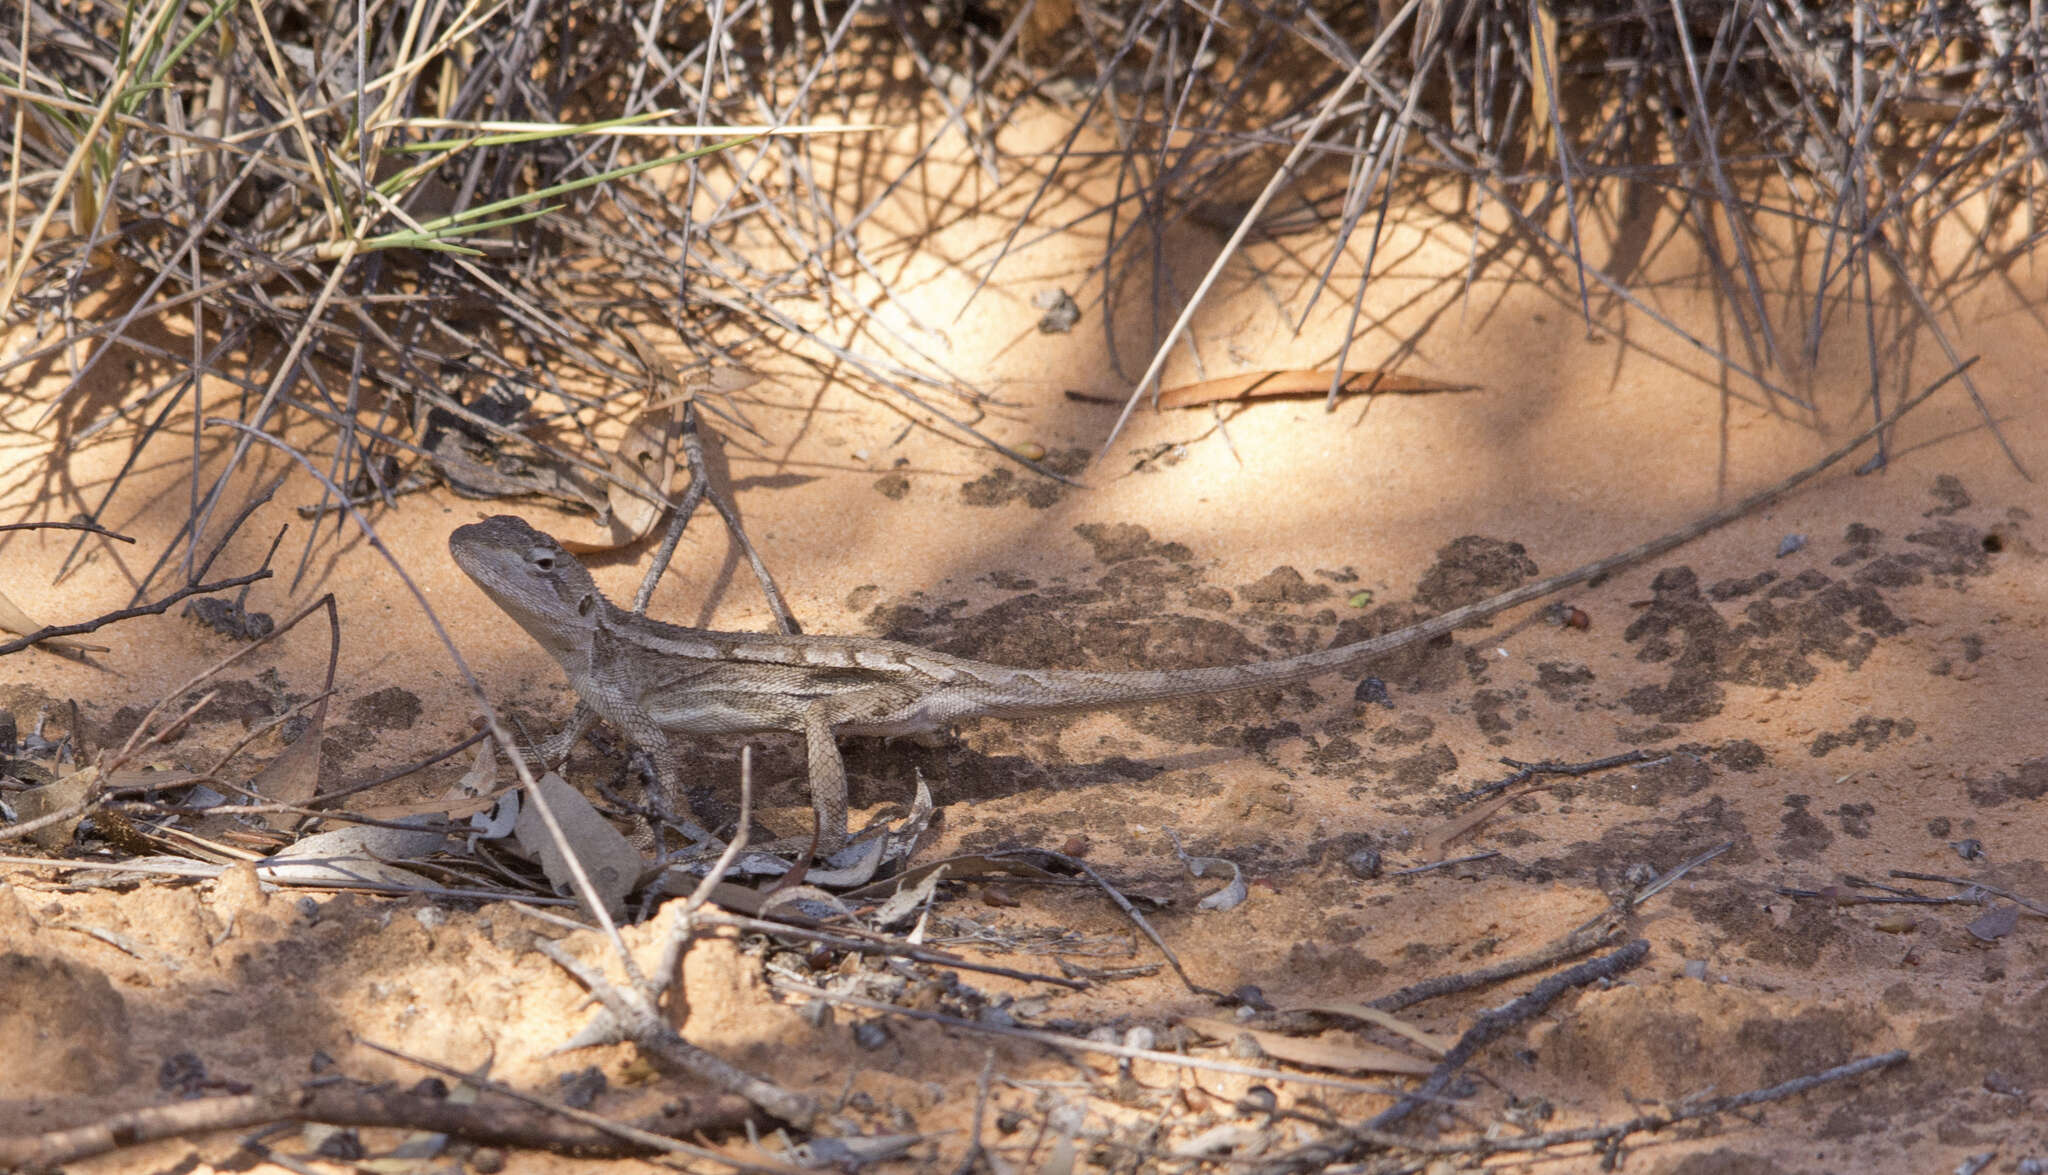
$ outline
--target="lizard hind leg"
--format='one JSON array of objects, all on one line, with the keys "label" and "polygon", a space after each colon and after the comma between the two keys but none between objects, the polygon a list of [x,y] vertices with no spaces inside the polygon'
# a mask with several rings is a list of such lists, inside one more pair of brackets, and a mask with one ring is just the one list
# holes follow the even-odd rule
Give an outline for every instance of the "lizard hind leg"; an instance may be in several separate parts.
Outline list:
[{"label": "lizard hind leg", "polygon": [[824,707],[814,704],[804,712],[804,728],[809,785],[817,824],[817,851],[820,857],[828,857],[845,846],[848,839],[847,788],[845,768],[831,720]]}]

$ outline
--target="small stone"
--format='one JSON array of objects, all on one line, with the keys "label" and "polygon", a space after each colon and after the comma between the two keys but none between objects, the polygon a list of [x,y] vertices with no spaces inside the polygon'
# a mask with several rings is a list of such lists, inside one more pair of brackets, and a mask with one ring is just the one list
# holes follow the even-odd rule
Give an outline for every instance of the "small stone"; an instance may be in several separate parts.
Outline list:
[{"label": "small stone", "polygon": [[1344,863],[1347,870],[1354,876],[1362,880],[1373,880],[1379,878],[1383,870],[1383,861],[1381,853],[1375,848],[1368,847],[1353,852],[1346,857]]}]

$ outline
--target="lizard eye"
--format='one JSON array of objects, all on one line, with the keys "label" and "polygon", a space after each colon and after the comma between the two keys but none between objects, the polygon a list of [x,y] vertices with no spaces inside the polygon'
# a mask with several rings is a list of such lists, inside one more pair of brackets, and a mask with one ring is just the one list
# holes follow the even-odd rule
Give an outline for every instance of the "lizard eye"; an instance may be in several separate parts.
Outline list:
[{"label": "lizard eye", "polygon": [[552,571],[555,566],[555,559],[552,551],[547,548],[534,548],[529,555],[529,560],[534,566],[543,571]]}]

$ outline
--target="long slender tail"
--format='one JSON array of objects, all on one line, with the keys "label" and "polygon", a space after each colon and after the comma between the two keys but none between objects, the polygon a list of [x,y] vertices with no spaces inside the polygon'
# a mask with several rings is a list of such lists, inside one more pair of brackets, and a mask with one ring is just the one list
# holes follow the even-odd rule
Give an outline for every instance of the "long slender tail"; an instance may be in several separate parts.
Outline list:
[{"label": "long slender tail", "polygon": [[1379,637],[1284,659],[1243,665],[1163,671],[1010,671],[1020,679],[1015,683],[978,687],[978,704],[990,715],[1012,717],[1131,704],[1260,688],[1352,669],[1407,645],[1427,641],[1460,627],[1660,555],[1757,510],[1836,465],[1906,415],[1964,369],[1960,367],[1821,460],[1770,487],[1640,545],[1561,574],[1545,578]]}]

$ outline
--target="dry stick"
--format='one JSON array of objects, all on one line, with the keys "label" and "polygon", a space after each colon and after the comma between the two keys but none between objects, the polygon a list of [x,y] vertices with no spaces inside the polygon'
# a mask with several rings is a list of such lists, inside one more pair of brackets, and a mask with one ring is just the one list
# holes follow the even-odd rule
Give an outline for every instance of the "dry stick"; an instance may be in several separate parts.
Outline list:
[{"label": "dry stick", "polygon": [[[822,1119],[823,1110],[810,1096],[785,1089],[684,1040],[658,1010],[659,994],[673,982],[684,950],[695,937],[693,915],[705,896],[723,879],[745,842],[745,822],[693,898],[677,907],[666,936],[660,962],[651,981],[643,977],[630,958],[625,959],[626,985],[614,985],[600,972],[567,954],[552,942],[543,942],[537,948],[597,997],[611,1018],[613,1032],[634,1043],[649,1060],[707,1081],[758,1106],[769,1115],[809,1131]],[[742,748],[742,810],[751,809],[751,747]]]},{"label": "dry stick", "polygon": [[1450,802],[1455,805],[1465,804],[1527,781],[1539,775],[1560,775],[1578,777],[1620,766],[1652,763],[1670,757],[1664,754],[1638,749],[1616,755],[1575,763],[1540,762],[1526,763],[1504,757],[1499,762],[1516,770],[1509,777],[1475,787],[1451,797]]},{"label": "dry stick", "polygon": [[[602,1133],[656,1151],[690,1156],[742,1170],[771,1172],[777,1175],[804,1175],[793,1168],[732,1158],[722,1153],[604,1118],[596,1114],[518,1090],[442,1063],[364,1038],[357,1042],[373,1050],[410,1063],[487,1092],[497,1094],[591,1128]],[[743,1126],[752,1115],[740,1121]]]},{"label": "dry stick", "polygon": [[[189,679],[181,686],[168,693],[146,712],[120,750],[104,769],[109,771],[114,770],[133,756],[145,742],[144,737],[156,715],[174,698],[184,696],[204,682],[236,662],[284,635],[317,609],[324,607],[333,608],[333,598],[330,593],[309,603],[270,633],[224,657],[212,666]],[[153,742],[163,734],[159,731],[145,740]]]},{"label": "dry stick", "polygon": [[638,1138],[737,1129],[758,1115],[744,1100],[728,1095],[679,1095],[669,1099],[678,1111],[632,1124],[613,1124],[634,1132],[634,1137],[590,1126],[568,1127],[553,1112],[537,1112],[512,1098],[483,1100],[470,1105],[374,1085],[338,1082],[295,1089],[172,1103],[117,1114],[83,1126],[35,1135],[0,1136],[0,1169],[47,1169],[163,1139],[289,1120],[355,1127],[383,1127],[448,1134],[476,1145],[527,1148],[583,1157],[613,1157],[659,1149]]},{"label": "dry stick", "polygon": [[1697,868],[1727,852],[1735,846],[1736,840],[1727,840],[1709,848],[1654,879],[1628,898],[1626,904],[1631,908],[1641,905]]},{"label": "dry stick", "polygon": [[360,782],[346,785],[309,800],[308,807],[316,810],[328,807],[342,799],[409,775],[447,759],[474,745],[490,735],[488,730],[480,730],[454,745],[408,765],[394,769]]},{"label": "dry stick", "polygon": [[[713,866],[690,895],[678,913],[684,918],[695,915],[705,904],[739,858],[748,843],[753,803],[752,770],[752,744],[742,746],[740,761],[740,800],[737,826],[733,836]],[[663,980],[674,973],[665,968],[656,977]],[[674,937],[681,937],[680,928]]]},{"label": "dry stick", "polygon": [[1889,876],[1906,879],[1938,882],[1946,884],[1975,888],[1989,894],[2013,901],[2033,913],[2048,917],[2048,907],[2007,890],[1978,881],[1957,877],[1895,869],[1888,872]]},{"label": "dry stick", "polygon": [[1286,159],[1282,162],[1222,248],[1182,312],[1156,350],[1151,364],[1135,385],[1100,451],[1106,454],[1141,399],[1154,384],[1176,344],[1191,323],[1207,295],[1268,204],[1288,180],[1327,120],[1377,61],[1397,31],[1414,15],[1420,0],[1409,0],[1386,25],[1325,101],[1312,121],[1303,129]]},{"label": "dry stick", "polygon": [[1622,932],[1620,920],[1611,910],[1595,921],[1531,952],[1465,972],[1423,980],[1368,1002],[1368,1006],[1390,1013],[1424,1001],[1481,987],[1552,966],[1567,959],[1578,957],[1608,944]]},{"label": "dry stick", "polygon": [[1727,840],[1678,865],[1562,937],[1530,953],[1457,974],[1432,978],[1413,984],[1371,1001],[1368,1006],[1391,1012],[1430,999],[1465,991],[1545,968],[1605,946],[1621,934],[1627,914],[1698,867],[1730,850],[1736,842]]},{"label": "dry stick", "polygon": [[1410,1094],[1368,1122],[1369,1128],[1385,1130],[1405,1118],[1448,1087],[1452,1077],[1484,1047],[1517,1025],[1541,1013],[1569,989],[1612,978],[1641,964],[1649,952],[1648,940],[1636,939],[1618,950],[1549,977],[1522,996],[1498,1008],[1486,1012],[1467,1030],[1416,1092]]},{"label": "dry stick", "polygon": [[[0,843],[24,839],[45,828],[55,826],[80,818],[105,802],[110,792],[104,775],[90,786],[83,797],[64,808],[0,828]],[[184,786],[197,780],[181,775],[176,779],[157,784],[140,784],[143,791]],[[62,865],[67,862],[52,859],[51,864]],[[132,791],[136,785],[130,785],[122,791]]]},{"label": "dry stick", "polygon": [[823,931],[772,920],[727,913],[698,915],[705,925],[722,926],[811,942],[857,954],[898,957],[935,966],[952,967],[1029,982],[1046,983],[1078,991],[1091,989],[1094,985],[1088,982],[983,963],[923,947],[912,946],[890,940],[871,940]]},{"label": "dry stick", "polygon": [[[1908,1061],[1909,1051],[1901,1049],[1862,1058],[1761,1089],[1685,1105],[1672,1112],[1645,1114],[1618,1124],[1559,1130],[1525,1138],[1483,1139],[1435,1152],[1478,1154],[1537,1151],[1575,1142],[1600,1142],[1611,1148],[1619,1145],[1629,1134],[1656,1131],[1682,1121],[1713,1116],[1793,1096],[1824,1085]],[[1387,1146],[1416,1146],[1415,1141],[1392,1135],[1387,1141]]]},{"label": "dry stick", "polygon": [[87,531],[122,542],[132,544],[136,542],[134,538],[123,535],[90,522],[69,522],[47,521],[4,524],[0,524],[0,532],[33,529],[70,529]]},{"label": "dry stick", "polygon": [[822,1123],[823,1110],[813,1098],[778,1086],[684,1040],[637,991],[629,994],[553,942],[542,940],[535,947],[584,986],[610,1012],[622,1033],[639,1047],[650,1061],[708,1081],[747,1100],[778,1119],[807,1131]]},{"label": "dry stick", "polygon": [[1026,1040],[1065,1050],[1156,1062],[1171,1067],[1225,1073],[1271,1082],[1284,1082],[1380,1096],[1404,1096],[1405,1091],[1386,1086],[1320,1075],[1261,1068],[1232,1062],[1101,1042],[1050,1031],[998,1025],[838,993],[775,976],[770,981],[775,988],[845,1006],[886,1013],[990,1035]]},{"label": "dry stick", "polygon": [[187,597],[212,593],[246,585],[272,577],[273,571],[263,570],[210,583],[189,583],[152,604],[116,610],[89,621],[77,624],[48,626],[15,640],[0,644],[0,657],[49,639],[93,632],[106,625],[142,616],[160,614]]},{"label": "dry stick", "polygon": [[1407,1145],[1409,1140],[1386,1132],[1422,1106],[1438,1100],[1454,1076],[1485,1046],[1515,1026],[1541,1013],[1568,989],[1607,979],[1640,965],[1650,949],[1647,940],[1637,939],[1616,951],[1547,978],[1524,995],[1500,1007],[1482,1013],[1417,1090],[1403,1095],[1400,1100],[1355,1131],[1347,1129],[1343,1138],[1319,1141],[1282,1155],[1259,1169],[1267,1175],[1321,1169],[1357,1158],[1366,1151],[1393,1145]]},{"label": "dry stick", "polygon": [[[201,579],[217,557],[224,551],[226,545],[257,508],[269,500],[283,483],[281,476],[244,503],[228,526],[223,529],[220,539],[204,562],[192,567],[186,577],[188,583]],[[179,545],[191,532],[195,516],[189,514],[173,537],[165,546],[150,569],[137,584],[131,603],[141,600],[158,573],[171,562]],[[72,557],[76,555],[82,544],[73,548]]]},{"label": "dry stick", "polygon": [[[230,865],[195,860],[186,865],[132,862],[107,862],[25,857],[0,856],[0,865],[21,868],[41,868],[66,871],[210,879],[220,876]],[[312,881],[285,877],[263,878],[266,883],[314,892],[361,892],[399,897],[422,897],[506,903],[510,891],[434,886],[408,886],[365,881],[340,882],[325,880]],[[578,898],[520,895],[516,900],[535,904],[579,908],[583,905]],[[590,929],[585,923],[570,923],[576,930]]]},{"label": "dry stick", "polygon": [[1031,849],[990,854],[991,859],[1019,858],[1029,861],[1033,858],[1051,859],[1085,875],[1098,886],[1161,952],[1190,992],[1220,1000],[1225,998],[1222,993],[1195,983],[1182,966],[1174,951],[1129,900],[1084,861],[1052,850]]},{"label": "dry stick", "polygon": [[977,1082],[977,1095],[973,1113],[969,1146],[954,1169],[952,1175],[970,1175],[985,1149],[983,1141],[983,1130],[995,1059],[995,1049],[991,1047],[985,1050],[984,1063]]},{"label": "dry stick", "polygon": [[1494,858],[1502,855],[1499,850],[1488,850],[1462,857],[1446,859],[1387,873],[1388,878],[1406,877]]}]

